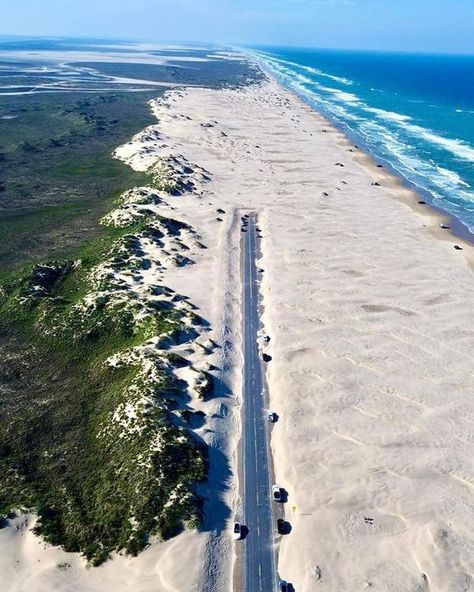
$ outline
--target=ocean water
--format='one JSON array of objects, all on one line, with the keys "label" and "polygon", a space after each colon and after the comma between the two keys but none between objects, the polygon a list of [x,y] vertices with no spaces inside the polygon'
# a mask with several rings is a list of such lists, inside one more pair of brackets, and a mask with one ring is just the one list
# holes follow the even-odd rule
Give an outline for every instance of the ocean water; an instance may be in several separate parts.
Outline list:
[{"label": "ocean water", "polygon": [[474,232],[474,56],[452,56],[277,48],[251,48],[250,53],[289,88],[330,119],[378,160],[400,174],[437,207],[455,216],[461,223]]}]

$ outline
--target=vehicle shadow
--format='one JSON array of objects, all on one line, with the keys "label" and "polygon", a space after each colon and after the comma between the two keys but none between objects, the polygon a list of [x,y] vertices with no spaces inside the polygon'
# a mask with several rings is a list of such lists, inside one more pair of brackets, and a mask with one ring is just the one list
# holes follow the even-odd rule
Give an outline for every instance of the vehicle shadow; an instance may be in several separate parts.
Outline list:
[{"label": "vehicle shadow", "polygon": [[287,535],[291,533],[292,531],[292,527],[290,523],[286,521],[284,521],[278,530],[279,534],[283,535]]},{"label": "vehicle shadow", "polygon": [[282,503],[284,504],[288,502],[289,495],[286,489],[282,488],[280,488],[281,502]]},{"label": "vehicle shadow", "polygon": [[285,581],[286,580],[280,580],[279,587],[278,585],[278,590],[282,592],[295,592],[295,588],[294,588],[293,584],[290,583]]},{"label": "vehicle shadow", "polygon": [[245,525],[241,525],[241,536],[242,540],[245,540],[247,537],[249,533],[249,528]]}]

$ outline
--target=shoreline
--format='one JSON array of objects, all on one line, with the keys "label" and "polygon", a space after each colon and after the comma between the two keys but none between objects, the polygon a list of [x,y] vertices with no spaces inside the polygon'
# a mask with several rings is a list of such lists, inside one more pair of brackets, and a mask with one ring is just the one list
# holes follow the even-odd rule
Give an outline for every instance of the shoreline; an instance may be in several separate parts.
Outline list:
[{"label": "shoreline", "polygon": [[[474,235],[458,218],[434,204],[430,193],[414,186],[398,171],[386,164],[379,163],[376,157],[366,147],[362,148],[353,142],[357,140],[351,137],[346,131],[311,105],[299,94],[289,89],[273,74],[256,62],[253,62],[259,65],[264,73],[284,90],[294,96],[301,104],[305,108],[322,120],[335,136],[337,142],[341,147],[350,149],[353,155],[352,159],[377,180],[387,181],[387,187],[400,194],[391,196],[408,206],[413,212],[422,216],[431,222],[430,230],[436,238],[445,241],[450,241],[452,237],[458,239],[455,244],[460,244],[467,248],[474,248]],[[470,254],[470,264],[474,270],[474,254]],[[443,229],[441,225],[450,227]],[[420,201],[426,202],[421,205]]]},{"label": "shoreline", "polygon": [[[249,61],[260,69],[269,79],[274,81],[286,91],[294,96],[305,106],[322,118],[330,128],[341,136],[340,140],[350,146],[360,151],[369,160],[366,164],[367,168],[376,170],[370,172],[380,173],[378,165],[382,166],[388,176],[394,177],[399,183],[400,188],[412,195],[411,201],[407,198],[407,204],[416,212],[422,213],[428,208],[439,217],[439,223],[451,227],[444,230],[443,234],[450,234],[466,245],[474,246],[474,233],[457,217],[436,204],[435,199],[430,192],[419,187],[410,181],[399,171],[393,167],[389,162],[377,157],[362,141],[354,136],[342,125],[328,117],[311,104],[304,96],[289,88],[272,72],[260,61],[250,54],[243,52]],[[420,204],[419,201],[425,201],[425,204]]]}]

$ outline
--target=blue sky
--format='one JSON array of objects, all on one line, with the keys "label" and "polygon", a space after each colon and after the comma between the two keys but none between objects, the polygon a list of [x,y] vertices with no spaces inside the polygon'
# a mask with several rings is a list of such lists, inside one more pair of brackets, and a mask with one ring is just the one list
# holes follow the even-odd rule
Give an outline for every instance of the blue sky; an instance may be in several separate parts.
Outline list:
[{"label": "blue sky", "polygon": [[286,45],[349,48],[474,53],[474,0],[34,0],[2,0],[0,24],[0,34],[114,37],[152,41],[207,41],[220,43]]}]

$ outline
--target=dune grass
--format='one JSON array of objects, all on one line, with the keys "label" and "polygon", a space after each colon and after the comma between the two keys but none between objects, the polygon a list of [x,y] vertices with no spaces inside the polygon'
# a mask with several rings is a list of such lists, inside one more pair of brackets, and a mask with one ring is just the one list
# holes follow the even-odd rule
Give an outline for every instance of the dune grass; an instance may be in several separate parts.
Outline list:
[{"label": "dune grass", "polygon": [[[40,518],[35,531],[48,541],[70,551],[80,551],[93,564],[100,564],[115,550],[136,554],[146,546],[151,536],[171,537],[186,525],[195,526],[199,523],[201,502],[194,490],[195,484],[206,478],[206,449],[172,413],[175,403],[182,395],[182,388],[171,370],[168,355],[165,360],[157,356],[152,377],[144,375],[142,365],[134,359],[115,367],[106,362],[110,357],[143,345],[152,336],[184,333],[182,313],[172,308],[157,308],[143,321],[137,324],[133,306],[97,306],[81,316],[76,306],[91,292],[90,270],[110,258],[120,244],[127,244],[135,234],[146,231],[147,220],[125,228],[106,227],[103,236],[80,249],[75,260],[53,261],[45,265],[29,265],[3,279],[0,295],[0,330],[3,336],[0,354],[0,372],[3,377],[0,398],[3,429],[0,434],[0,513],[6,515],[18,508],[34,510]],[[126,410],[131,407],[137,416],[128,430]]]}]

